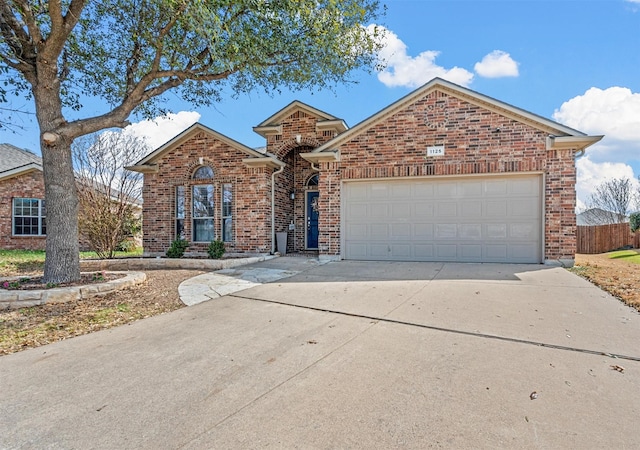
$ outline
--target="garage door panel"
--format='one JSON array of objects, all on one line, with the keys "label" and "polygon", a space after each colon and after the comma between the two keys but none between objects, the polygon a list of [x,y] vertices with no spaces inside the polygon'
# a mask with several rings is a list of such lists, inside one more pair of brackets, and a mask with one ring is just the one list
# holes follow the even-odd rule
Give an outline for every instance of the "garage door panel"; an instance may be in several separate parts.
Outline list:
[{"label": "garage door panel", "polygon": [[403,200],[410,197],[411,193],[411,187],[409,183],[400,183],[392,185],[390,193],[390,199],[396,199]]},{"label": "garage door panel", "polygon": [[508,209],[506,200],[490,200],[482,203],[484,207],[484,217],[489,218],[496,218],[503,219],[507,214]]},{"label": "garage door panel", "polygon": [[344,254],[345,259],[483,262],[514,262],[541,263],[542,245],[542,225],[541,176],[534,176],[477,177],[424,180],[386,180],[347,182],[343,184]]},{"label": "garage door panel", "polygon": [[482,240],[482,224],[479,223],[475,224],[459,224],[459,235],[461,239],[467,240],[471,239],[476,240]]},{"label": "garage door panel", "polygon": [[370,204],[368,210],[368,217],[375,220],[378,219],[385,219],[390,217],[391,204],[384,204]]},{"label": "garage door panel", "polygon": [[430,223],[414,223],[414,231],[413,236],[418,240],[429,240],[433,239],[434,235],[434,224]]},{"label": "garage door panel", "polygon": [[359,242],[349,242],[346,246],[345,251],[349,254],[352,259],[365,259],[369,258],[368,244],[363,242],[357,243]]},{"label": "garage door panel", "polygon": [[404,244],[394,244],[390,246],[390,256],[394,259],[401,259],[405,260],[411,257],[411,246],[406,243]]},{"label": "garage door panel", "polygon": [[476,200],[477,201],[460,201],[460,218],[476,218],[482,216],[482,203]]},{"label": "garage door panel", "polygon": [[509,231],[509,238],[517,240],[531,240],[535,238],[538,231],[534,224],[528,223],[511,223]]},{"label": "garage door panel", "polygon": [[421,199],[426,200],[435,198],[434,184],[429,182],[418,181],[411,183],[412,191],[412,197],[416,199]]},{"label": "garage door panel", "polygon": [[473,260],[477,261],[481,261],[483,256],[482,249],[482,245],[478,244],[460,244],[460,258],[469,261]]},{"label": "garage door panel", "polygon": [[457,224],[436,224],[436,236],[435,234],[436,239],[453,239],[457,237]]},{"label": "garage door panel", "polygon": [[457,248],[456,244],[436,244],[436,256],[442,260],[452,261],[457,259]]},{"label": "garage door panel", "polygon": [[535,217],[535,212],[537,209],[537,203],[536,199],[528,198],[521,198],[517,199],[509,200],[508,205],[508,215],[511,217]]},{"label": "garage door panel", "polygon": [[454,182],[442,182],[435,184],[435,189],[436,197],[440,199],[454,199],[459,197],[457,188],[458,184]]},{"label": "garage door panel", "polygon": [[418,202],[414,204],[414,218],[432,218],[434,215],[434,211],[435,207],[433,202],[418,201]]},{"label": "garage door panel", "polygon": [[437,217],[457,217],[457,211],[458,203],[454,202],[442,202],[442,201],[437,204],[436,213]]},{"label": "garage door panel", "polygon": [[391,239],[399,239],[410,240],[411,236],[411,230],[412,228],[410,223],[395,223],[391,225]]},{"label": "garage door panel", "polygon": [[502,179],[493,179],[491,180],[487,180],[484,184],[484,193],[486,197],[493,197],[497,196],[500,197],[504,197],[507,193],[508,185],[506,180]]},{"label": "garage door panel", "polygon": [[395,203],[391,205],[392,216],[395,220],[410,219],[412,215],[411,212],[412,211],[411,204],[407,203]]},{"label": "garage door panel", "polygon": [[415,259],[419,261],[432,260],[435,254],[435,249],[433,244],[425,244],[422,243],[413,245]]},{"label": "garage door panel", "polygon": [[487,261],[493,261],[500,262],[508,260],[508,249],[507,245],[503,244],[488,244],[484,246],[484,250],[486,257]]},{"label": "garage door panel", "polygon": [[[373,223],[368,226],[369,231],[368,235],[372,240],[384,240],[386,241],[389,237],[389,225],[387,224]],[[367,236],[366,234],[362,236]]]},{"label": "garage door panel", "polygon": [[486,229],[485,237],[489,240],[494,239],[506,239],[507,235],[507,231],[508,227],[506,223],[496,223],[492,224],[487,224],[485,229]]}]

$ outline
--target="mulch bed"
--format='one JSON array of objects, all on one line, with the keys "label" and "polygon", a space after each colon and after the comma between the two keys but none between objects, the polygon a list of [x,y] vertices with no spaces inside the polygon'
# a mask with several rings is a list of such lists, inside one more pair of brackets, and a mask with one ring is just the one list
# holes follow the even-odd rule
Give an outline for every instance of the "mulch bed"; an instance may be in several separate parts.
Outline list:
[{"label": "mulch bed", "polygon": [[48,283],[44,281],[42,276],[37,276],[14,278],[0,282],[0,288],[8,290],[37,290],[63,287],[89,285],[119,279],[127,275],[121,273],[117,274],[108,272],[96,272],[94,273],[82,273],[80,280],[66,283]]}]

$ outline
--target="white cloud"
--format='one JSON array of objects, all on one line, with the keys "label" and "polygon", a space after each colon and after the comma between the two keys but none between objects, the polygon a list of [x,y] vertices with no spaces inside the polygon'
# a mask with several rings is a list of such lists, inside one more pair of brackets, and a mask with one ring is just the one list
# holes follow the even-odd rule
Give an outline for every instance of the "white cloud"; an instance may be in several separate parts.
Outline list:
[{"label": "white cloud", "polygon": [[577,175],[576,191],[578,200],[577,210],[581,211],[588,208],[590,198],[596,187],[606,180],[623,178],[627,178],[631,179],[634,186],[638,186],[638,181],[635,177],[632,167],[627,164],[620,162],[604,162],[598,163],[591,160],[589,155],[580,158],[576,161]]},{"label": "white cloud", "polygon": [[439,77],[460,85],[467,86],[472,82],[474,75],[465,69],[458,67],[447,69],[436,64],[435,59],[441,52],[431,50],[425,51],[414,57],[407,54],[407,45],[393,32],[379,26],[384,33],[383,38],[384,46],[378,55],[379,61],[387,67],[378,74],[378,79],[388,87],[400,86],[414,88],[422,85],[435,77]]},{"label": "white cloud", "polygon": [[150,147],[154,150],[173,138],[200,119],[200,114],[194,111],[181,111],[177,113],[170,113],[165,116],[158,117],[148,120],[143,120],[139,122],[131,124],[124,129],[124,133],[128,133],[144,139]]},{"label": "white cloud", "polygon": [[488,54],[479,62],[475,64],[474,69],[477,74],[483,77],[489,78],[512,77],[517,77],[519,74],[518,67],[518,63],[511,58],[510,54],[500,50],[495,50]]},{"label": "white cloud", "polygon": [[606,179],[627,177],[635,180],[633,167],[637,168],[640,161],[640,94],[623,87],[611,87],[607,89],[593,88],[588,89],[583,95],[576,96],[564,103],[553,113],[553,118],[559,122],[590,135],[605,135],[602,141],[586,149],[586,156],[577,160],[577,197],[583,204],[587,203],[594,188]]}]

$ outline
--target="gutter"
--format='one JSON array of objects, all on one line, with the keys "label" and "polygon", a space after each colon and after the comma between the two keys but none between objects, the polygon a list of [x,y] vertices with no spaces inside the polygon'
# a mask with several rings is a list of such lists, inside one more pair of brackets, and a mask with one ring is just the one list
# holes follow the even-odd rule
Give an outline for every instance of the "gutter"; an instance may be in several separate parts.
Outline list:
[{"label": "gutter", "polygon": [[271,241],[271,254],[275,254],[276,240],[275,242],[276,237],[275,230],[275,179],[276,175],[282,173],[285,167],[283,164],[278,170],[272,173],[271,180]]}]

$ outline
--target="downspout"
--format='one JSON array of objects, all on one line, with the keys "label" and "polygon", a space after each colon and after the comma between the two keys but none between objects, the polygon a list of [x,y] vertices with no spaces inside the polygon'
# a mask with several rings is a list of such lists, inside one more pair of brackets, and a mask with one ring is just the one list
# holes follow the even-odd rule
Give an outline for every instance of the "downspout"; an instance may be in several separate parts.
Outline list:
[{"label": "downspout", "polygon": [[271,229],[272,233],[271,240],[271,254],[274,254],[276,245],[275,236],[275,180],[275,176],[283,172],[285,166],[283,165],[276,171],[272,173],[271,180]]}]

